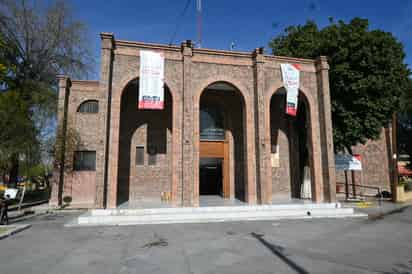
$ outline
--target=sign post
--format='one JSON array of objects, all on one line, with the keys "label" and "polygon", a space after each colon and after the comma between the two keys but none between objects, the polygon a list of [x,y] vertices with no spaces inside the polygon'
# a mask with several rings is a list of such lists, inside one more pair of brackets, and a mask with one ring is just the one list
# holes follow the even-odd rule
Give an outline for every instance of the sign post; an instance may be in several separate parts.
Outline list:
[{"label": "sign post", "polygon": [[[348,184],[347,171],[350,170],[352,174],[351,173],[352,185],[352,190],[354,198],[356,198],[356,194],[355,177],[354,171],[362,171],[361,155],[357,154],[352,155],[348,154],[336,154],[335,157],[335,168],[338,170],[343,170],[345,173],[345,189],[346,199],[350,198],[349,197],[349,188]],[[363,182],[363,175],[361,172],[361,185]]]}]

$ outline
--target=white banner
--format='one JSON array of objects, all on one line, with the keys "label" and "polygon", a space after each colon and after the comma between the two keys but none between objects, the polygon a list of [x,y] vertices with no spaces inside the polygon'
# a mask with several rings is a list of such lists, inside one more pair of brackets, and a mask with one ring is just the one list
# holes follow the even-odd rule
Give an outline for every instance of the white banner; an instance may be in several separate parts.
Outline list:
[{"label": "white banner", "polygon": [[138,109],[164,109],[164,57],[162,53],[140,50],[140,67]]},{"label": "white banner", "polygon": [[338,170],[362,170],[361,158],[359,154],[354,155],[346,154],[336,154],[335,157],[335,168]]},{"label": "white banner", "polygon": [[287,92],[286,105],[286,113],[295,117],[297,113],[298,101],[299,85],[300,79],[299,81],[300,74],[299,65],[295,64],[281,64],[281,69],[284,86]]}]

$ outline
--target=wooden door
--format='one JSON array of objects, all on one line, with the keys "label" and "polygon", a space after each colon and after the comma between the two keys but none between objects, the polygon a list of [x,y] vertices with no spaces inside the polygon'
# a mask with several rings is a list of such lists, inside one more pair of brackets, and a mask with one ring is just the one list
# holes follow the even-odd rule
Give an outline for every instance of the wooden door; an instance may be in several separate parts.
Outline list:
[{"label": "wooden door", "polygon": [[230,198],[230,191],[229,168],[229,149],[228,142],[224,141],[200,141],[200,158],[222,158],[222,192],[224,198]]}]

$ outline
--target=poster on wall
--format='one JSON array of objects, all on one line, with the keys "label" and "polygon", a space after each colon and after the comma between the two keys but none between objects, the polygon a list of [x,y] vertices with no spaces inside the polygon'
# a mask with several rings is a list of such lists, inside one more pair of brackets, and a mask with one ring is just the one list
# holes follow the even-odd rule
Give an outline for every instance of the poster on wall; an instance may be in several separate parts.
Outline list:
[{"label": "poster on wall", "polygon": [[299,65],[295,64],[281,64],[281,70],[284,86],[287,92],[286,101],[286,112],[288,115],[295,116],[297,115],[298,100],[300,69]]},{"label": "poster on wall", "polygon": [[164,108],[164,57],[162,53],[152,51],[148,51],[142,50],[140,53],[140,65],[139,84],[139,88],[138,109],[156,109],[160,110]]},{"label": "poster on wall", "polygon": [[351,155],[349,154],[336,154],[335,157],[335,166],[336,170],[362,170],[361,156],[358,154]]}]

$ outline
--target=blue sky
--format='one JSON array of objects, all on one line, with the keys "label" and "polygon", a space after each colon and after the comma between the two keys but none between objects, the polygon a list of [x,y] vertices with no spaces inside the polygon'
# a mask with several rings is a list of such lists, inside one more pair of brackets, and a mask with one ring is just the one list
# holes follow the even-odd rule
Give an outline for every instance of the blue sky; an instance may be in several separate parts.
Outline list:
[{"label": "blue sky", "polygon": [[[254,1],[228,0],[203,0],[203,29],[202,48],[229,49],[231,42],[235,42],[235,50],[250,51],[254,48],[267,45],[271,38],[282,32],[288,25],[303,24],[309,19],[313,19],[321,26],[326,25],[330,16],[337,20],[341,19],[347,21],[357,16],[369,19],[372,29],[379,28],[393,33],[404,45],[407,56],[406,62],[412,69],[412,0],[349,0],[343,1],[327,0],[297,0],[293,1],[267,0]],[[76,18],[81,20],[89,26],[90,40],[97,62],[99,62],[100,32],[114,32],[116,39],[143,41],[168,44],[171,39],[180,15],[185,5],[187,0],[136,0],[132,1],[122,0],[72,0],[73,11]],[[195,0],[192,0],[186,14],[180,22],[180,28],[174,40],[175,45],[186,39],[196,40],[196,15]],[[98,74],[94,74],[91,78],[97,78]]]}]

